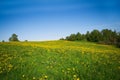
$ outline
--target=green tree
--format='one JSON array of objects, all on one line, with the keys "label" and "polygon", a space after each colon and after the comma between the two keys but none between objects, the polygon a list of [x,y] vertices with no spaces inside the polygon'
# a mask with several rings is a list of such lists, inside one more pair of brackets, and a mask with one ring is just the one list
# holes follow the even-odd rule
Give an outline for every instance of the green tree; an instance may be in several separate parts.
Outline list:
[{"label": "green tree", "polygon": [[120,31],[117,36],[116,45],[116,46],[120,48]]},{"label": "green tree", "polygon": [[66,40],[73,41],[77,40],[76,39],[76,35],[75,34],[71,34],[71,35],[66,37]]},{"label": "green tree", "polygon": [[25,40],[25,42],[28,42],[28,40]]},{"label": "green tree", "polygon": [[86,40],[89,41],[90,41],[90,32],[88,30],[85,36]]},{"label": "green tree", "polygon": [[63,36],[61,39],[60,37],[60,40],[64,40]]},{"label": "green tree", "polygon": [[20,41],[18,39],[18,35],[16,35],[15,33],[13,34],[12,35],[9,39],[9,41]]},{"label": "green tree", "polygon": [[97,30],[93,30],[90,34],[90,36],[89,34],[90,41],[94,42],[98,42],[101,41],[101,36],[102,38],[101,33]]},{"label": "green tree", "polygon": [[5,42],[3,39],[2,42]]},{"label": "green tree", "polygon": [[78,32],[76,35],[76,40],[80,41],[81,39],[82,41],[82,35]]},{"label": "green tree", "polygon": [[118,36],[116,31],[115,30],[113,31],[112,32],[110,40],[113,44],[116,44],[117,40],[117,36]]},{"label": "green tree", "polygon": [[84,34],[81,35],[81,40],[86,40],[86,35]]},{"label": "green tree", "polygon": [[108,29],[104,29],[101,31],[94,29],[96,30],[91,31],[90,33],[88,30],[86,34],[82,34],[78,32],[77,34],[71,34],[71,35],[66,37],[66,40],[73,41],[75,41],[78,40],[76,41],[85,40],[93,42],[98,42],[102,44],[109,44],[118,45],[116,46],[120,47],[120,31],[118,34],[115,30],[113,31]]},{"label": "green tree", "polygon": [[101,32],[102,36],[102,41],[107,44],[112,44],[115,39],[116,32],[114,32],[111,30],[107,29],[103,29]]}]

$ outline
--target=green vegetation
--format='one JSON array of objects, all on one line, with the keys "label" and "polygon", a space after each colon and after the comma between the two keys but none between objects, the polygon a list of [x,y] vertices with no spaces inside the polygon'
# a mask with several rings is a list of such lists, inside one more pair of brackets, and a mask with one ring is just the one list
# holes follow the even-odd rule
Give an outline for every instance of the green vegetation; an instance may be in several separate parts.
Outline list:
[{"label": "green vegetation", "polygon": [[92,42],[95,42],[103,44],[110,44],[115,45],[120,48],[120,32],[113,31],[108,29],[103,29],[102,31],[96,30],[91,31],[90,33],[88,30],[86,34],[82,34],[78,32],[77,34],[72,34],[69,36],[67,36],[65,40],[74,41],[79,41],[84,40]]},{"label": "green vegetation", "polygon": [[113,46],[104,45],[81,41],[82,42],[77,41],[71,42],[73,41],[49,41],[45,42],[8,42],[0,43],[0,80],[120,80],[120,75],[119,77],[120,71],[120,49]]},{"label": "green vegetation", "polygon": [[13,34],[12,35],[9,39],[9,41],[20,41],[18,39],[18,35],[16,35],[15,33]]},{"label": "green vegetation", "polygon": [[3,39],[2,42],[5,42]]}]

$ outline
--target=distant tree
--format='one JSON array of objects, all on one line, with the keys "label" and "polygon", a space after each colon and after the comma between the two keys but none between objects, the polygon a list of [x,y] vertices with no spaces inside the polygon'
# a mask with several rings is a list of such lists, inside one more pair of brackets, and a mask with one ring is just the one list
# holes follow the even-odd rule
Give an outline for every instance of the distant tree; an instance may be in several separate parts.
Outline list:
[{"label": "distant tree", "polygon": [[120,31],[118,34],[115,30],[113,31],[108,29],[104,29],[101,31],[94,29],[96,30],[91,31],[90,33],[88,30],[86,34],[82,34],[79,32],[76,34],[71,34],[71,35],[66,37],[66,40],[73,41],[78,41],[85,40],[93,42],[95,42],[104,44],[108,44],[117,45],[117,47],[120,47]]},{"label": "distant tree", "polygon": [[65,40],[69,40],[69,36],[66,36]]},{"label": "distant tree", "polygon": [[72,35],[66,37],[66,40],[73,41],[78,41],[85,40],[86,36],[85,38],[85,34],[82,34],[78,32],[79,33],[74,34],[70,34]]},{"label": "distant tree", "polygon": [[2,42],[5,42],[3,39]]},{"label": "distant tree", "polygon": [[25,42],[28,42],[28,40],[25,40]]},{"label": "distant tree", "polygon": [[81,33],[78,32],[76,35],[76,40],[80,41],[81,39],[82,41],[82,37]]},{"label": "distant tree", "polygon": [[107,44],[115,44],[117,39],[117,35],[116,31],[108,30],[110,29],[104,29],[101,31],[102,37],[102,41]]},{"label": "distant tree", "polygon": [[90,32],[88,30],[85,36],[86,40],[89,41],[90,41]]},{"label": "distant tree", "polygon": [[116,45],[116,46],[120,48],[120,31],[117,36]]},{"label": "distant tree", "polygon": [[89,36],[90,40],[90,41],[95,42],[99,42],[100,41],[102,36],[101,37],[101,33],[97,30],[93,30],[90,34]]},{"label": "distant tree", "polygon": [[108,40],[109,42],[109,30],[108,29],[104,29],[101,31],[102,35],[102,42],[103,40],[106,44]]},{"label": "distant tree", "polygon": [[76,39],[76,35],[75,34],[71,34],[71,35],[66,37],[66,40],[73,41],[77,40]]},{"label": "distant tree", "polygon": [[12,34],[12,35],[9,39],[9,41],[20,41],[18,39],[18,35],[14,34]]},{"label": "distant tree", "polygon": [[84,34],[81,35],[81,40],[86,40],[86,35]]},{"label": "distant tree", "polygon": [[117,42],[117,37],[118,35],[119,37],[119,33],[117,36],[117,33],[114,29],[114,32],[113,30],[111,36],[110,41],[114,44],[118,43]]},{"label": "distant tree", "polygon": [[60,40],[66,40],[64,38],[60,38]]}]

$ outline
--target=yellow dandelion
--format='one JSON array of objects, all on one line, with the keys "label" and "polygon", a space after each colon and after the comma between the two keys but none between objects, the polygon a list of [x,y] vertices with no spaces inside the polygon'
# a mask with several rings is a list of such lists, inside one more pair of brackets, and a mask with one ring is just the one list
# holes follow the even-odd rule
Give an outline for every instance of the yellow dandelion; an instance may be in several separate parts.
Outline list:
[{"label": "yellow dandelion", "polygon": [[46,80],[47,78],[49,77],[45,75],[46,76],[44,76]]},{"label": "yellow dandelion", "polygon": [[34,76],[33,79],[36,79]]},{"label": "yellow dandelion", "polygon": [[71,68],[67,68],[68,72],[70,69]]},{"label": "yellow dandelion", "polygon": [[73,71],[75,71],[75,68],[73,68]]},{"label": "yellow dandelion", "polygon": [[25,75],[22,75],[22,77],[25,77]]},{"label": "yellow dandelion", "polygon": [[77,75],[73,75],[74,78],[78,76]]}]

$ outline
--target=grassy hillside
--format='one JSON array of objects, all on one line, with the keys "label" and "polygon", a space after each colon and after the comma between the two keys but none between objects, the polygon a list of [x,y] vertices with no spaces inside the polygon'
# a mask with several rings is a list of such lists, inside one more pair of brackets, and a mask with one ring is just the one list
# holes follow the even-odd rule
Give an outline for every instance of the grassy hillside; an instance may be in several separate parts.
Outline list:
[{"label": "grassy hillside", "polygon": [[0,80],[120,80],[120,49],[113,46],[103,45],[93,43],[85,42],[79,42],[61,41],[48,41],[44,42],[10,42],[0,43]]}]

